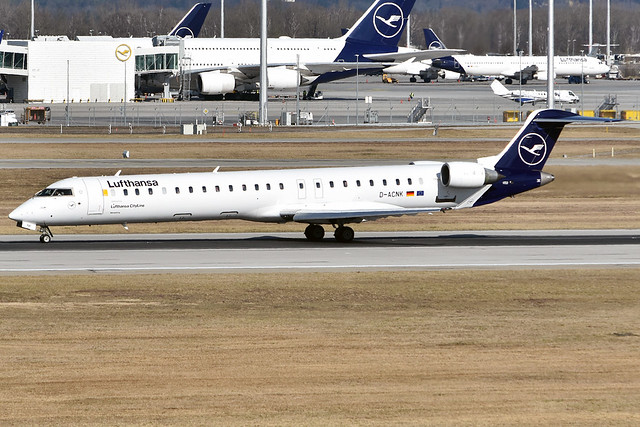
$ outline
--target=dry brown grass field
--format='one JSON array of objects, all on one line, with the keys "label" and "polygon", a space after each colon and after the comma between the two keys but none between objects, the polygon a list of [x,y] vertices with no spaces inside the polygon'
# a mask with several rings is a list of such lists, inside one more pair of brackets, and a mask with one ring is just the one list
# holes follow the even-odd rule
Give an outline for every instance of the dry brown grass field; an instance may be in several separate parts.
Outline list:
[{"label": "dry brown grass field", "polygon": [[3,277],[0,289],[0,423],[5,425],[70,424],[147,425],[151,424],[276,425],[637,425],[640,421],[640,374],[639,271],[631,269],[610,270],[470,271],[291,274],[98,275],[42,276],[28,278]]},{"label": "dry brown grass field", "polygon": [[[219,425],[640,425],[640,269],[519,270],[232,274],[181,274],[0,276],[0,425],[148,425],[152,424]],[[640,169],[632,166],[550,166],[545,169],[556,175],[556,182],[534,191],[480,209],[388,219],[357,225],[356,230],[416,230],[577,228],[640,228]],[[202,142],[135,144],[103,143],[81,144],[0,144],[3,158],[117,158],[125,148],[138,158],[336,158],[461,159],[495,154],[513,134],[514,128],[504,131],[505,142],[484,142],[480,132],[472,143],[442,142],[438,138],[467,138],[468,132],[441,129],[437,138],[427,136],[425,142],[381,141],[381,135],[371,135],[371,142],[254,143]],[[10,210],[39,189],[62,177],[113,173],[106,170],[0,170],[0,234],[23,233],[6,217]],[[574,157],[609,153],[612,145],[622,157],[639,157],[637,131],[590,130],[568,129],[562,136],[596,138],[588,141],[561,141],[553,155]],[[301,224],[273,226],[232,221],[130,226],[131,232],[272,231],[303,231]],[[54,233],[123,232],[120,226],[57,228]],[[152,172],[147,169],[123,173]]]}]

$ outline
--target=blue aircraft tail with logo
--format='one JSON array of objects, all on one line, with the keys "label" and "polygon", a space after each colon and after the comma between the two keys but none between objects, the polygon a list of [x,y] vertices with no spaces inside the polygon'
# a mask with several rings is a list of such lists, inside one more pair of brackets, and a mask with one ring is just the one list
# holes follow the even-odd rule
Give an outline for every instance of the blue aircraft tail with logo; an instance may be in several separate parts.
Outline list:
[{"label": "blue aircraft tail with logo", "polygon": [[0,30],[0,43],[1,43],[3,38],[4,32],[4,30]]},{"label": "blue aircraft tail with logo", "polygon": [[479,163],[487,169],[493,169],[498,173],[500,178],[478,199],[474,206],[486,204],[544,185],[554,180],[554,176],[542,170],[565,125],[572,122],[592,122],[615,121],[607,119],[587,117],[561,110],[549,109],[532,111],[520,130],[499,155],[477,159]]},{"label": "blue aircraft tail with logo", "polygon": [[360,61],[367,61],[361,54],[370,53],[381,53],[396,52],[398,48],[398,43],[406,25],[407,20],[416,0],[376,0],[345,35],[345,46],[335,61],[356,62],[355,53],[360,55]]},{"label": "blue aircraft tail with logo", "polygon": [[446,49],[446,46],[444,44],[435,33],[431,27],[423,29],[427,49]]},{"label": "blue aircraft tail with logo", "polygon": [[194,38],[198,36],[207,15],[211,7],[211,3],[198,3],[192,7],[192,8],[172,30],[167,34],[170,36],[175,36],[183,38],[189,36]]}]

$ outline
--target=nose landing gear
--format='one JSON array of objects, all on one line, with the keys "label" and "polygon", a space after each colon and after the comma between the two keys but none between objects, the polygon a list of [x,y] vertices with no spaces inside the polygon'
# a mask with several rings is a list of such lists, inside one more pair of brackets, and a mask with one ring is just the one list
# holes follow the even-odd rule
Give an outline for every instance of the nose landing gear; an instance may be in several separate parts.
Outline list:
[{"label": "nose landing gear", "polygon": [[48,226],[41,226],[39,231],[43,234],[40,235],[40,242],[43,243],[48,243],[52,240],[53,235]]}]

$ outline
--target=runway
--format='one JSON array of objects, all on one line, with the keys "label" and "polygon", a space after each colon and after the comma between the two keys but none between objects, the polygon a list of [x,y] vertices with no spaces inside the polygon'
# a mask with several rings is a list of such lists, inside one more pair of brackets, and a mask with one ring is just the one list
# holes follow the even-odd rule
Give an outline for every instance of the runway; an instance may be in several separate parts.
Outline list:
[{"label": "runway", "polygon": [[535,231],[399,232],[357,233],[354,243],[341,245],[330,238],[318,243],[308,242],[298,233],[259,234],[235,233],[216,234],[98,235],[59,235],[48,245],[39,243],[37,235],[0,236],[0,274],[190,272],[344,271],[387,270],[481,269],[575,268],[596,267],[640,267],[640,230],[565,230]]}]

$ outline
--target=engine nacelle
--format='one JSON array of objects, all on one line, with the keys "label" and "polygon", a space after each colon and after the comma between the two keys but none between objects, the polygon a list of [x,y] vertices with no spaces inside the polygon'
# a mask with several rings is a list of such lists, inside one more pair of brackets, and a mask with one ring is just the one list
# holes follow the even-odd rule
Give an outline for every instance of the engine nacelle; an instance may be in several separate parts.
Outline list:
[{"label": "engine nacelle", "polygon": [[[548,80],[547,75],[546,69],[544,72],[537,72],[536,74],[536,78],[539,80],[544,81]],[[554,72],[554,80],[556,76],[556,75]]]},{"label": "engine nacelle", "polygon": [[235,79],[233,75],[229,74],[212,71],[208,72],[198,74],[198,88],[201,94],[206,95],[217,95],[229,93],[235,91]]},{"label": "engine nacelle", "polygon": [[501,177],[495,170],[486,169],[481,165],[477,163],[465,162],[451,162],[446,163],[442,166],[440,176],[442,184],[447,187],[466,188],[475,188],[494,183],[498,181]]},{"label": "engine nacelle", "polygon": [[288,89],[294,89],[299,85],[298,76],[298,72],[295,70],[283,68],[270,68],[267,70],[268,82],[268,88],[277,90]]}]

